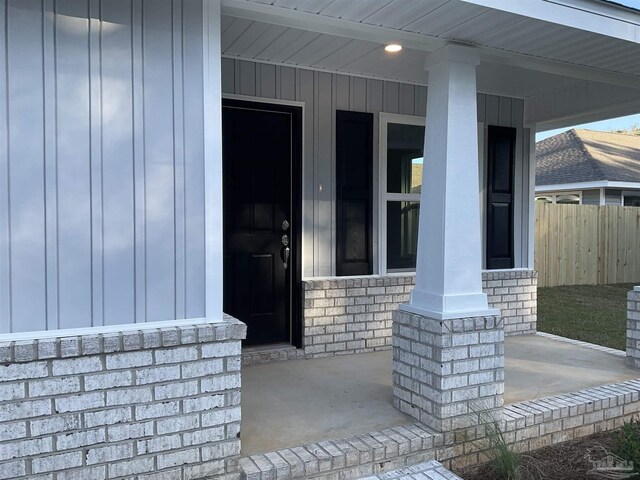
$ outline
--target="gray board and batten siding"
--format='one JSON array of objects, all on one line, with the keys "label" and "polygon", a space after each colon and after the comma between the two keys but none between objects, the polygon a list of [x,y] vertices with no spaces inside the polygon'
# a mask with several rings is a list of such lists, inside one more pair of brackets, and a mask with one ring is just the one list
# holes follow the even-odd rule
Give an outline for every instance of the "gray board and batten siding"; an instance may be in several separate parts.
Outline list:
[{"label": "gray board and batten siding", "polygon": [[200,2],[185,2],[181,9],[172,8],[172,1],[136,2],[117,0],[101,2],[99,11],[94,11],[97,2],[22,0],[7,0],[0,3],[0,37],[8,41],[0,50],[0,104],[0,151],[0,184],[0,333],[109,325],[203,317],[205,303],[204,238],[203,11]]},{"label": "gray board and batten siding", "polygon": [[[225,57],[222,61],[222,88],[224,94],[304,103],[303,216],[303,278],[334,276],[336,272],[335,257],[335,110],[347,110],[374,113],[373,178],[373,209],[374,273],[378,271],[377,257],[378,245],[378,210],[379,204],[378,177],[379,141],[379,112],[425,117],[427,87],[417,85],[268,64]],[[515,189],[517,193],[514,206],[515,267],[528,267],[529,247],[528,227],[530,174],[528,164],[531,143],[530,130],[523,128],[523,100],[479,93],[478,98],[478,123],[517,128],[515,173]]]}]

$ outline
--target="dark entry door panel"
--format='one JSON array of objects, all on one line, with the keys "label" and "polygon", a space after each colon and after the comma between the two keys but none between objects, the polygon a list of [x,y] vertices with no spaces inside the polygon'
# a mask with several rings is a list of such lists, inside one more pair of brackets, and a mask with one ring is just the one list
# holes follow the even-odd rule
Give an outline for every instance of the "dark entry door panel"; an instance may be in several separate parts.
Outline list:
[{"label": "dark entry door panel", "polygon": [[[297,154],[295,145],[297,115],[289,107],[225,100],[223,108],[224,247],[224,311],[248,324],[246,344],[253,345],[292,341],[291,319],[292,309],[292,290],[295,284],[296,263],[293,258],[297,242],[292,190],[294,158]],[[289,257],[285,267],[285,250],[289,247]]]}]

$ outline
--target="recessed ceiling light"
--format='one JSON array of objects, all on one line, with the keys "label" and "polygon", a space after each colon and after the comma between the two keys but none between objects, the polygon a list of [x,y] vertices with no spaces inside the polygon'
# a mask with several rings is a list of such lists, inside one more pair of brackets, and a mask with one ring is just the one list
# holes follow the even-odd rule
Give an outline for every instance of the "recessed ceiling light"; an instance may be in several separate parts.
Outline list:
[{"label": "recessed ceiling light", "polygon": [[397,44],[390,44],[385,46],[385,51],[388,52],[393,53],[401,51],[403,47],[401,45]]}]

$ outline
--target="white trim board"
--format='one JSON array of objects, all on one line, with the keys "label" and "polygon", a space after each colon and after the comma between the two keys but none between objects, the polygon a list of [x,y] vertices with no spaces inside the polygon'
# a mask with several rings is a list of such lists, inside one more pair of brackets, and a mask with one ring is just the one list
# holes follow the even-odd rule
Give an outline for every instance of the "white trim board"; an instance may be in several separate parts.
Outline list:
[{"label": "white trim board", "polygon": [[602,181],[582,182],[550,185],[541,185],[535,187],[535,194],[540,193],[561,191],[578,190],[588,189],[605,188],[634,189],[640,189],[640,182],[630,182],[608,181]]},{"label": "white trim board", "polygon": [[222,232],[223,222],[222,199],[222,118],[221,39],[222,35],[220,22],[221,14],[219,0],[205,0],[203,4],[203,98],[204,128],[204,177],[205,213],[205,317],[209,319],[221,318],[223,307],[223,277]]}]

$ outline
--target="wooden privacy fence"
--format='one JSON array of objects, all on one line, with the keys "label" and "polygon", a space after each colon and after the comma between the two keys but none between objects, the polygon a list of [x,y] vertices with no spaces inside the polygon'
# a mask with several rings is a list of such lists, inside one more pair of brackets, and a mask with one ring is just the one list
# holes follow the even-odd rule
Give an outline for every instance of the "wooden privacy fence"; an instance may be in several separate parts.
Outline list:
[{"label": "wooden privacy fence", "polygon": [[635,282],[640,281],[640,208],[636,207],[547,204],[536,203],[535,216],[535,268],[538,272],[538,285],[543,287],[563,285],[604,284]]}]

